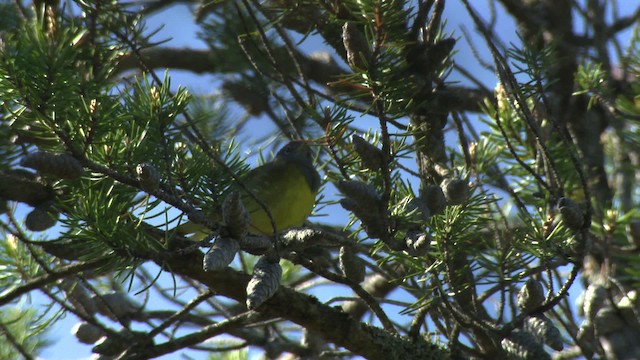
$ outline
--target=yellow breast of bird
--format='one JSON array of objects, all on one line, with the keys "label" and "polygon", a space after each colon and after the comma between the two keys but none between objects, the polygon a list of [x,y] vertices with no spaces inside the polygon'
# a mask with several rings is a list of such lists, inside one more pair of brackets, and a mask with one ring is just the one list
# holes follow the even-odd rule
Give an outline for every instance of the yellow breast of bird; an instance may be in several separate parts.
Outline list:
[{"label": "yellow breast of bird", "polygon": [[[275,224],[275,231],[278,233],[290,227],[301,226],[306,219],[311,213],[314,207],[316,194],[310,188],[304,176],[298,167],[290,163],[269,163],[250,173],[245,183],[255,196],[259,198],[263,204],[267,206]],[[255,234],[272,235],[274,231],[270,217],[261,205],[250,194],[244,193],[242,197],[243,204],[249,213],[251,225],[249,232]]]}]

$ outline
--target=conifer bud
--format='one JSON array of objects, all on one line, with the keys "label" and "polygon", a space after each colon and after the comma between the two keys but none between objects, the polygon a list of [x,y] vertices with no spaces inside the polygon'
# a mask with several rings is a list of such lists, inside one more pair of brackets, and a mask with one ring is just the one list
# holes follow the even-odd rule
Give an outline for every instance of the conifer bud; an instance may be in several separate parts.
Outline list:
[{"label": "conifer bud", "polygon": [[498,82],[494,90],[495,95],[497,104],[497,109],[502,116],[510,110],[511,106],[508,95],[503,84]]},{"label": "conifer bud", "polygon": [[357,135],[353,135],[352,140],[353,145],[356,152],[360,158],[362,162],[364,168],[376,171],[381,169],[383,165],[383,160],[382,151],[375,146],[366,141],[365,139]]},{"label": "conifer bud", "polygon": [[345,195],[356,203],[358,207],[374,211],[380,207],[380,202],[381,198],[380,196],[373,186],[359,181],[350,180],[348,181],[341,181],[336,184],[337,188]]},{"label": "conifer bud", "polygon": [[433,185],[428,185],[421,189],[419,197],[423,199],[427,205],[430,211],[430,215],[435,215],[439,214],[443,212],[446,206],[446,199],[445,195],[443,191],[439,186]]},{"label": "conifer bud", "polygon": [[469,196],[469,185],[467,180],[450,178],[445,178],[442,182],[440,186],[449,205],[458,205],[462,204],[466,202]]},{"label": "conifer bud", "polygon": [[99,296],[95,294],[92,298],[96,306],[98,313],[106,316],[113,320],[127,320],[130,316],[139,312],[142,308],[142,306],[134,302],[125,294],[121,292],[113,291]]},{"label": "conifer bud", "polygon": [[323,232],[319,230],[306,228],[304,229],[291,229],[281,234],[280,239],[281,247],[285,248],[288,250],[295,250],[304,249],[308,247],[319,243],[323,241]]},{"label": "conifer bud", "polygon": [[42,173],[54,176],[63,179],[76,179],[82,176],[84,170],[79,161],[69,154],[57,154],[38,151],[24,157],[21,162],[21,166],[32,168]]},{"label": "conifer bud", "polygon": [[328,269],[334,265],[331,252],[327,249],[323,247],[317,246],[312,246],[303,250],[301,256],[311,262],[313,266],[312,270],[317,269]]},{"label": "conifer bud", "polygon": [[253,271],[253,275],[247,286],[247,296],[246,305],[249,310],[253,310],[255,309],[274,295],[278,289],[280,284],[280,280],[282,273],[282,269],[277,260],[272,260],[267,256],[262,256],[255,265]]},{"label": "conifer bud", "polygon": [[226,81],[221,85],[226,95],[230,97],[239,104],[250,114],[254,116],[258,116],[261,114],[270,110],[270,106],[268,101],[269,97],[265,94],[260,93],[257,89],[252,88],[246,84],[240,82]]},{"label": "conifer bud", "polygon": [[362,223],[365,230],[370,237],[375,238],[382,238],[387,230],[383,228],[384,220],[384,209],[381,208],[381,197],[371,185],[356,181],[342,181],[336,183],[336,187],[348,197],[340,200],[340,204],[347,210],[351,211]]},{"label": "conifer bud", "polygon": [[242,239],[238,240],[240,247],[243,251],[247,252],[253,255],[263,255],[269,251],[273,249],[273,242],[271,238],[264,236],[258,236],[248,235]]},{"label": "conifer bud", "polygon": [[[111,360],[131,346],[131,342],[125,341],[118,337],[105,335],[96,341],[92,349],[93,353],[102,355],[106,356]],[[123,329],[118,332],[123,335],[121,336],[127,337],[128,329]]]},{"label": "conifer bud", "polygon": [[153,348],[154,344],[153,338],[149,337],[147,333],[139,331],[134,331],[126,328],[119,330],[120,337],[105,335],[97,341],[92,349],[93,353],[104,355],[104,358],[112,359],[132,347],[143,349],[148,349]]},{"label": "conifer bud", "polygon": [[239,240],[244,238],[248,233],[250,219],[249,215],[244,206],[241,199],[239,191],[233,191],[227,195],[222,206],[222,217],[230,236]]},{"label": "conifer bud", "polygon": [[412,199],[407,203],[406,210],[408,214],[408,218],[412,221],[416,223],[423,224],[429,221],[431,214],[428,202],[423,197],[419,196]]},{"label": "conifer bud", "polygon": [[51,200],[55,197],[54,191],[49,187],[42,183],[37,175],[26,170],[20,169],[13,169],[0,172],[0,197],[9,200],[26,203],[32,206],[37,206]]},{"label": "conifer bud", "polygon": [[31,231],[37,232],[46,230],[52,227],[56,224],[58,219],[58,214],[56,210],[51,207],[46,205],[42,205],[35,208],[28,214],[25,220],[25,226]]},{"label": "conifer bud", "polygon": [[504,351],[511,356],[508,358],[528,360],[549,360],[551,359],[550,355],[545,352],[543,346],[530,334],[528,332],[516,329],[506,338],[502,340],[501,344]]},{"label": "conifer bud", "polygon": [[432,239],[430,235],[422,231],[413,230],[408,232],[405,238],[406,246],[408,254],[412,256],[417,257],[423,256],[427,254],[430,248],[430,244]]},{"label": "conifer bud", "polygon": [[[628,325],[627,320],[621,317],[621,311],[610,306],[608,306],[599,310],[594,318],[593,323],[598,335],[605,335],[610,334],[619,330]],[[632,319],[635,317],[632,310],[628,319]]]},{"label": "conifer bud", "polygon": [[23,245],[18,238],[18,237],[13,234],[9,233],[7,233],[4,238],[4,244],[5,250],[7,254],[10,258],[17,258],[18,254],[18,251],[21,251],[20,247],[24,246]]},{"label": "conifer bud", "polygon": [[124,341],[120,341],[120,338],[110,337],[106,335],[95,342],[92,352],[96,354],[100,354],[108,357],[113,358],[127,349],[130,344],[128,344]]},{"label": "conifer bud", "polygon": [[635,290],[631,290],[617,302],[615,306],[606,306],[598,311],[593,322],[596,329],[599,335],[604,335],[614,333],[630,331],[633,333],[637,333],[638,326],[639,324],[637,318],[637,294]]},{"label": "conifer bud", "polygon": [[529,278],[521,289],[517,295],[517,305],[524,313],[528,313],[534,310],[542,305],[544,301],[545,297],[544,291],[541,283],[533,278]]},{"label": "conifer bud", "polygon": [[372,55],[370,47],[365,36],[358,27],[357,25],[351,22],[347,22],[342,26],[343,34],[342,32],[343,42],[346,52],[347,61],[350,67],[355,70],[359,69],[362,70],[366,70],[370,64]]},{"label": "conifer bud", "polygon": [[608,297],[607,290],[603,286],[596,284],[590,284],[584,292],[583,309],[584,315],[586,320],[590,321],[594,320],[596,315],[600,309],[604,307]]},{"label": "conifer bud", "polygon": [[581,324],[576,335],[576,338],[583,346],[586,345],[590,347],[594,347],[597,343],[595,336],[593,323],[590,321],[585,319]]},{"label": "conifer bud", "polygon": [[214,271],[219,270],[229,265],[233,260],[239,249],[239,244],[235,239],[228,237],[217,237],[206,254],[204,255],[203,262],[203,271]]},{"label": "conifer bud", "polygon": [[632,309],[638,306],[638,294],[637,290],[630,290],[618,301],[617,306],[619,308],[628,308]]},{"label": "conifer bud", "polygon": [[380,238],[385,234],[385,230],[382,225],[381,213],[375,209],[369,209],[360,207],[357,202],[350,198],[340,199],[340,204],[344,209],[352,212],[361,222],[366,233],[372,238]]},{"label": "conifer bud", "polygon": [[105,335],[104,331],[98,327],[92,324],[85,322],[79,322],[73,326],[71,332],[81,343],[88,344],[92,344],[96,342]]},{"label": "conifer bud", "polygon": [[423,76],[431,76],[434,71],[438,68],[451,53],[457,41],[451,37],[446,39],[442,39],[432,44],[417,44],[410,47],[406,57],[407,63],[412,71]]},{"label": "conifer bud", "polygon": [[524,330],[531,334],[540,342],[546,344],[553,349],[560,352],[563,348],[563,344],[562,337],[558,329],[549,318],[541,314],[535,316],[527,317],[524,324]]},{"label": "conifer bud", "polygon": [[136,171],[137,179],[141,186],[143,190],[148,191],[154,191],[158,189],[160,184],[160,176],[157,170],[152,164],[148,163],[144,163],[136,165]]},{"label": "conifer bud", "polygon": [[343,246],[340,248],[339,261],[340,269],[345,277],[357,283],[364,281],[366,269],[363,260],[358,257],[355,251],[351,248],[347,246]]},{"label": "conifer bud", "polygon": [[76,311],[88,317],[95,315],[97,311],[97,306],[94,299],[82,283],[69,280],[62,280],[60,283],[60,287],[66,292],[66,300],[74,306]]},{"label": "conifer bud", "polygon": [[349,198],[344,198],[339,201],[340,204],[345,210],[350,211],[355,213],[355,212],[359,210],[357,203],[353,200]]}]

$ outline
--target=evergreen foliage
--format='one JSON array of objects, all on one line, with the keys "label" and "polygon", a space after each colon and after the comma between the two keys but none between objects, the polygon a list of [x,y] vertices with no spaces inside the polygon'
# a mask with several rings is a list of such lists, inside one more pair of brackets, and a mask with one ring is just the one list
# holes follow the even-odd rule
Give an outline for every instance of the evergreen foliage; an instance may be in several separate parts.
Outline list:
[{"label": "evergreen foliage", "polygon": [[[625,17],[616,2],[486,0],[495,16],[495,6],[518,24],[519,43],[504,45],[494,22],[481,19],[476,1],[460,0],[475,31],[473,47],[490,55],[474,59],[496,73],[493,91],[459,63],[461,45],[472,39],[466,29],[451,31],[443,11],[454,1],[431,0],[253,1],[188,2],[207,50],[170,48],[145,21],[152,15],[181,5],[175,1],[123,2],[85,1],[0,2],[0,334],[0,358],[35,358],[54,342],[47,331],[64,318],[76,321],[73,334],[99,358],[142,359],[207,351],[211,359],[246,358],[256,351],[268,358],[444,359],[449,358],[639,358],[640,217],[637,181],[640,177],[640,49],[639,9]],[[239,230],[232,232],[219,215],[225,199],[241,199],[232,189],[241,185],[252,164],[266,162],[283,143],[300,138],[311,144],[323,181],[314,214],[303,226],[273,237],[247,234],[247,213],[240,203],[232,203]],[[174,69],[214,75],[214,95],[199,94],[172,79]],[[189,220],[212,232],[202,242],[184,237],[175,227]],[[310,53],[303,48],[311,39],[328,50]],[[629,44],[620,43],[623,31],[633,31]],[[453,73],[466,80],[460,83],[449,80]],[[569,296],[582,293],[577,305]]]}]

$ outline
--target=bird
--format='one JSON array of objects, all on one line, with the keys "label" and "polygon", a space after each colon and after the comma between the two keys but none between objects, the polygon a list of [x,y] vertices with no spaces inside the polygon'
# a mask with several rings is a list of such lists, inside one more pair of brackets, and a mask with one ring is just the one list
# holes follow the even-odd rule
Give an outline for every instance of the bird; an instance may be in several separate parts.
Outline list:
[{"label": "bird", "polygon": [[[255,235],[272,236],[292,227],[302,226],[304,222],[310,215],[315,205],[315,201],[320,185],[320,176],[313,163],[313,155],[307,143],[301,140],[295,140],[288,143],[278,151],[273,160],[251,170],[241,179],[242,185],[236,184],[231,187],[240,192],[240,198],[249,215],[249,234]],[[205,227],[189,221],[176,227],[178,234],[185,235],[193,234],[189,238],[195,241],[205,239],[211,231]],[[218,222],[221,218],[219,214],[211,214],[211,219]],[[269,212],[265,211],[265,205]]]}]

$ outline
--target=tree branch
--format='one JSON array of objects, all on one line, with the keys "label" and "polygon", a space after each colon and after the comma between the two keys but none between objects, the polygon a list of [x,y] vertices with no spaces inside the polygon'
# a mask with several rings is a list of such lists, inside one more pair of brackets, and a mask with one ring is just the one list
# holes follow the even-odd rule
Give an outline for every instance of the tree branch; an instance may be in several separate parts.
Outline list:
[{"label": "tree branch", "polygon": [[[223,57],[223,51],[214,49],[210,50],[202,50],[187,48],[158,48],[141,49],[140,54],[146,66],[150,69],[166,68],[184,70],[199,74],[208,73],[232,73],[244,71],[237,66],[245,66],[216,60]],[[341,92],[345,90],[335,86],[327,87],[331,84],[351,74],[339,66],[328,54],[320,52],[308,56],[300,53],[296,54],[300,67],[306,77],[324,87],[330,92]],[[444,89],[439,90],[433,95],[435,99],[434,104],[437,109],[452,111],[461,111],[482,112],[481,103],[492,94],[484,90],[459,86],[451,86]],[[115,72],[120,73],[139,68],[139,62],[134,54],[128,54],[121,57]],[[277,48],[275,52],[279,54],[287,49]],[[294,71],[294,67],[284,66],[282,68]],[[289,59],[288,55],[283,55],[278,58]],[[292,72],[290,76],[296,76]]]},{"label": "tree branch", "polygon": [[[313,331],[320,333],[325,339],[368,359],[445,359],[450,357],[447,352],[435,345],[424,342],[414,343],[407,339],[391,335],[383,330],[361,323],[335,308],[321,303],[315,297],[300,293],[286,287],[281,286],[274,296],[256,310],[271,317],[280,317],[291,321]],[[246,299],[245,289],[251,276],[228,268],[215,272],[206,272],[201,268],[203,254],[198,252],[187,256],[176,257],[165,261],[159,260],[158,264],[178,275],[188,277],[200,282],[219,294],[233,299],[241,303],[245,303]]]},{"label": "tree branch", "polygon": [[7,304],[21,296],[31,291],[56,281],[70,276],[70,275],[94,269],[106,264],[111,261],[105,257],[94,259],[95,260],[80,263],[59,268],[52,272],[42,276],[33,279],[20,286],[6,292],[0,297],[0,307]]}]

